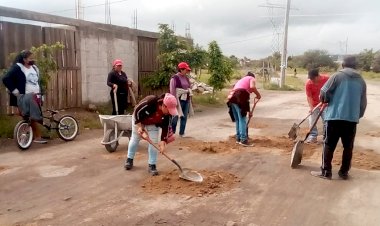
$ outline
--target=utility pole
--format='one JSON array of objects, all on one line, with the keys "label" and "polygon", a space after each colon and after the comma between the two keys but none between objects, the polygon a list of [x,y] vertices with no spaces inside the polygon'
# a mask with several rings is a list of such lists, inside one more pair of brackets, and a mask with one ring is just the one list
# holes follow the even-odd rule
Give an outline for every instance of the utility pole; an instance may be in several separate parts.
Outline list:
[{"label": "utility pole", "polygon": [[281,71],[280,84],[280,88],[282,88],[284,86],[285,82],[285,77],[287,65],[287,45],[288,27],[289,15],[291,0],[287,0],[287,6],[285,14],[284,31],[283,48],[281,60]]}]

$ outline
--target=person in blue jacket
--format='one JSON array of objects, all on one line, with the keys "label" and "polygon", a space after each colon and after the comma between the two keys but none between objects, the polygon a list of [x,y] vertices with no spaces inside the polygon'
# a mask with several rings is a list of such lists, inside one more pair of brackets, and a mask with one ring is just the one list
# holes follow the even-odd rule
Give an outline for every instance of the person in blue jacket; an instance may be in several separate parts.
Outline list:
[{"label": "person in blue jacket", "polygon": [[332,162],[334,151],[340,138],[343,145],[342,163],[338,172],[339,177],[346,180],[349,176],[348,173],[351,167],[352,151],[353,151],[357,125],[359,123],[359,119],[363,117],[367,105],[366,88],[366,83],[358,71],[356,71],[357,62],[355,56],[349,56],[344,58],[342,65],[343,69],[332,75],[322,88],[320,92],[320,100],[328,105],[325,111],[325,127],[323,151],[321,171],[311,171],[311,175],[327,179],[331,179],[332,175]]}]

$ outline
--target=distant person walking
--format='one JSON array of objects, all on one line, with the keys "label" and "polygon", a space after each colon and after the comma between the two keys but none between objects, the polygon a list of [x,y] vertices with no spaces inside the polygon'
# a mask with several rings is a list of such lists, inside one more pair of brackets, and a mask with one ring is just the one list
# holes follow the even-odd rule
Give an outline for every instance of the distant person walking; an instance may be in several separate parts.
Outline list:
[{"label": "distant person walking", "polygon": [[367,104],[366,89],[366,84],[359,72],[355,70],[357,66],[357,62],[355,56],[349,56],[344,59],[342,64],[343,69],[332,75],[322,88],[320,94],[320,101],[328,104],[325,114],[325,135],[323,148],[322,165],[320,171],[312,171],[311,175],[327,179],[331,179],[332,175],[332,161],[334,152],[337,144],[340,138],[343,145],[342,163],[338,175],[343,179],[349,179],[348,171],[350,170],[357,125],[359,123],[359,119],[364,115]]},{"label": "distant person walking", "polygon": [[[309,70],[308,75],[308,79],[305,85],[306,94],[310,113],[320,102],[319,97],[320,91],[322,87],[327,81],[330,78],[326,75],[319,74],[319,70],[320,69],[317,68]],[[309,129],[312,129],[309,136],[305,142],[308,143],[317,143],[318,130],[317,125],[314,127]],[[320,111],[320,108],[318,108],[310,115],[309,120],[309,127],[311,127],[316,119]],[[324,120],[324,114],[322,113],[321,117],[323,122]]]}]

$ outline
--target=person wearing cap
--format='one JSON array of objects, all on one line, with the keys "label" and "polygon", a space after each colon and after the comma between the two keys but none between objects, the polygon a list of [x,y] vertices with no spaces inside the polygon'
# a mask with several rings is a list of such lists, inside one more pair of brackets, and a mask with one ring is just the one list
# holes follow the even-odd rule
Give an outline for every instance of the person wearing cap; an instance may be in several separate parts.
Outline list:
[{"label": "person wearing cap", "polygon": [[236,143],[243,146],[247,147],[254,146],[248,142],[247,129],[247,112],[251,118],[251,116],[249,99],[252,92],[256,94],[256,98],[259,99],[261,98],[261,94],[258,91],[256,87],[255,76],[252,72],[248,72],[245,76],[238,81],[234,86],[228,97],[227,105],[228,105],[235,121],[236,125]]},{"label": "person wearing cap", "polygon": [[172,76],[170,82],[170,93],[177,98],[178,108],[179,115],[173,118],[172,123],[172,127],[174,134],[176,131],[177,123],[179,117],[180,119],[179,136],[184,137],[186,125],[191,103],[191,94],[192,96],[190,80],[187,76],[191,70],[190,66],[185,62],[180,62],[178,65],[178,73]]},{"label": "person wearing cap", "polygon": [[[128,95],[128,84],[129,86],[128,79],[126,73],[122,70],[123,62],[119,59],[117,59],[113,61],[113,67],[111,71],[109,72],[107,80],[107,85],[112,88],[111,89],[110,93],[112,105],[112,115],[123,114],[127,107]],[[116,110],[115,99],[114,92],[116,92],[117,106],[118,113]]]},{"label": "person wearing cap", "polygon": [[[326,75],[322,74],[319,73],[319,68],[315,68],[308,71],[308,80],[306,81],[305,88],[307,99],[307,100],[309,107],[309,112],[312,113],[309,118],[309,127],[311,127],[312,126],[320,111],[320,108],[317,108],[313,113],[312,111],[320,102],[319,98],[319,94],[322,87],[327,81],[330,78]],[[318,130],[317,125],[315,127],[311,128],[311,130],[310,134],[306,140],[305,143],[317,143]],[[321,119],[322,117],[322,122],[324,122],[324,115],[322,112]]]},{"label": "person wearing cap", "polygon": [[[128,150],[127,159],[124,166],[126,170],[131,170],[133,167],[133,160],[143,133],[147,133],[149,137],[154,143],[158,143],[160,150],[157,150],[163,153],[167,144],[174,140],[174,135],[171,131],[170,124],[172,117],[177,115],[177,101],[175,97],[169,93],[165,93],[160,96],[150,95],[141,100],[135,107],[132,118],[132,134],[128,146]],[[149,144],[148,151],[149,156],[148,163],[148,172],[153,176],[159,175],[156,168],[157,152],[153,145]],[[159,139],[159,128],[162,128],[160,142]]]}]

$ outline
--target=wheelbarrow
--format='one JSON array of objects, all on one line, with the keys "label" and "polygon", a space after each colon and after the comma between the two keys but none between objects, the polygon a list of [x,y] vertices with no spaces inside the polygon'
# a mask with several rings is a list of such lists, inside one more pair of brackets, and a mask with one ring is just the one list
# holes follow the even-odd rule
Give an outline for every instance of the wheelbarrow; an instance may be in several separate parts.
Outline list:
[{"label": "wheelbarrow", "polygon": [[[132,115],[98,115],[104,131],[104,136],[101,142],[105,147],[108,152],[115,152],[119,144],[119,139],[124,136],[130,139],[132,132]],[[116,91],[114,91],[114,96],[116,112],[118,112],[118,107],[117,100]]]},{"label": "wheelbarrow", "polygon": [[302,140],[297,141],[292,150],[291,155],[291,165],[290,163],[291,168],[294,168],[298,166],[301,162],[303,153],[303,149],[304,143],[310,134],[312,130],[316,125],[319,119],[323,112],[323,111],[327,106],[327,104],[322,104],[322,106],[318,115],[313,124],[310,128],[304,139]]}]

